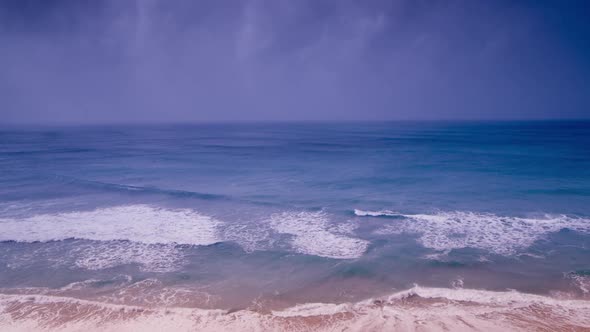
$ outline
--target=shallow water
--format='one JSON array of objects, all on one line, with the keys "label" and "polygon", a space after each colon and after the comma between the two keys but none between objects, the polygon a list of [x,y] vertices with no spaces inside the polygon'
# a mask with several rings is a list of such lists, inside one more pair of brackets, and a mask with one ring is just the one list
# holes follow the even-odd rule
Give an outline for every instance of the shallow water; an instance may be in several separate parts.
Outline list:
[{"label": "shallow water", "polygon": [[551,311],[552,301],[588,301],[590,294],[590,122],[555,122],[414,122],[342,124],[268,124],[54,128],[2,128],[0,136],[0,283],[5,323],[15,317],[7,303],[27,301],[23,294],[35,294],[52,303],[64,298],[111,304],[137,306],[157,311],[164,307],[253,312],[264,316],[275,310],[293,310],[297,304],[314,303],[361,305],[365,299],[376,299],[415,287],[471,292],[467,289],[541,295]]}]

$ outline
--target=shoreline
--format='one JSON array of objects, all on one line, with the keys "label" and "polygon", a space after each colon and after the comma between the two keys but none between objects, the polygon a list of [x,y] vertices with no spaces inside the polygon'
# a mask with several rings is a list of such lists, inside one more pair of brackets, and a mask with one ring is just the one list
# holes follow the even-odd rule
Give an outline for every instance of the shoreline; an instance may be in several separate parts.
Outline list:
[{"label": "shoreline", "polygon": [[250,331],[274,330],[297,331],[355,331],[378,330],[413,331],[417,329],[427,331],[453,330],[520,331],[544,329],[552,330],[585,331],[590,330],[590,300],[566,299],[508,291],[500,292],[471,289],[433,288],[416,286],[410,289],[379,298],[350,303],[304,303],[280,310],[260,311],[253,309],[233,310],[168,307],[164,306],[154,307],[108,303],[62,296],[33,294],[0,294],[0,328],[4,331],[129,331],[136,330],[149,331],[166,330],[187,331],[197,329],[201,331],[213,331],[235,329]]}]

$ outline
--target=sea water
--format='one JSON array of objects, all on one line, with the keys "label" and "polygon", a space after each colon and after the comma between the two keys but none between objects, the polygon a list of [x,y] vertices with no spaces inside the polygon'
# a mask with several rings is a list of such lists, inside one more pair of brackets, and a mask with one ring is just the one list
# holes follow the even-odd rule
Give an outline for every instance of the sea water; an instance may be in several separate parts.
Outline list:
[{"label": "sea water", "polygon": [[[127,308],[208,310],[210,329],[228,327],[228,315],[243,315],[252,326],[273,329],[275,323],[293,327],[289,317],[330,316],[332,322],[348,319],[346,313],[382,308],[402,297],[442,298],[446,301],[493,302],[505,312],[517,310],[505,303],[521,303],[520,309],[542,301],[551,313],[553,300],[574,311],[564,322],[589,315],[590,308],[590,121],[540,121],[536,122],[396,122],[374,123],[296,123],[33,127],[4,127],[0,129],[0,307],[0,323],[22,320],[43,321],[53,317],[62,324],[85,320],[52,315],[47,303],[93,307],[89,320]],[[324,320],[302,320],[299,327],[334,328]],[[459,305],[444,310],[480,317]],[[590,328],[589,321],[572,322],[574,328]],[[426,300],[410,306],[441,307]],[[394,324],[384,318],[381,328]],[[446,319],[442,309],[438,321]],[[359,321],[359,330],[368,327]]]}]

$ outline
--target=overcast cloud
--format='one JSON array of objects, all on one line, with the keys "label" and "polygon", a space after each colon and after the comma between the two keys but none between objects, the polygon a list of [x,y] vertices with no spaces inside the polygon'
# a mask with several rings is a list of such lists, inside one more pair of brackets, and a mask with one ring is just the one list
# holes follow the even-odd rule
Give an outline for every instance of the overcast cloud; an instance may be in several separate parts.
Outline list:
[{"label": "overcast cloud", "polygon": [[590,114],[590,86],[589,5],[584,1],[413,1],[232,0],[126,1],[50,1],[6,0],[0,2],[0,123],[131,123],[158,122],[336,120],[589,118]]}]

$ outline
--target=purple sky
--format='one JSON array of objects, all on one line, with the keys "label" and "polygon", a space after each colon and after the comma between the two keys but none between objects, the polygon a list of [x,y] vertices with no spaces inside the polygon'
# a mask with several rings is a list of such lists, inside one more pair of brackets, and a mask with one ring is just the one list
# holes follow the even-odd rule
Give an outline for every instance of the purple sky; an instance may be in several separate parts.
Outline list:
[{"label": "purple sky", "polygon": [[139,123],[223,121],[493,119],[590,118],[590,1],[514,1],[494,0],[432,1],[410,0],[391,1],[305,0],[181,0],[177,1],[4,0],[0,2],[0,123]]}]

